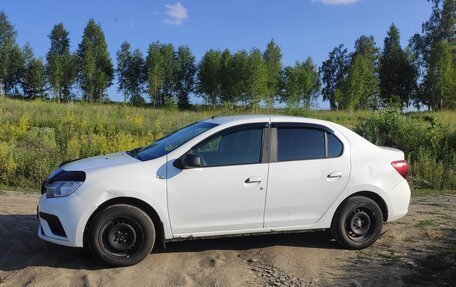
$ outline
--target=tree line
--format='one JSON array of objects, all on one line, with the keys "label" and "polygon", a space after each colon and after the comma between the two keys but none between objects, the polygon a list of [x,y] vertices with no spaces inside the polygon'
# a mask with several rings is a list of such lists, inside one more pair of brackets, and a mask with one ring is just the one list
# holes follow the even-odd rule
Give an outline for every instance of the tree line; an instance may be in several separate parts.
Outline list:
[{"label": "tree line", "polygon": [[188,46],[175,47],[168,43],[152,42],[145,54],[139,49],[133,49],[128,42],[124,42],[116,54],[117,68],[113,65],[101,26],[91,19],[84,29],[82,39],[75,51],[71,51],[69,32],[62,23],[55,25],[49,35],[50,48],[44,59],[34,56],[32,48],[27,43],[22,49],[16,42],[17,33],[4,12],[0,12],[0,92],[12,97],[35,98],[49,98],[65,102],[76,99],[75,91],[80,90],[82,100],[93,102],[110,100],[106,92],[116,78],[118,90],[124,97],[124,101],[140,106],[149,101],[153,106],[177,106],[184,109],[190,107],[190,95],[194,94],[212,106],[244,106],[255,110],[262,106],[273,108],[278,101],[294,109],[307,108],[321,95],[324,101],[329,101],[331,109],[357,110],[362,109],[375,109],[386,106],[405,107],[414,106],[419,109],[424,106],[431,110],[456,108],[456,0],[429,0],[432,4],[431,16],[422,26],[422,32],[412,36],[407,47],[401,47],[399,30],[393,23],[389,28],[382,49],[378,47],[373,36],[363,35],[357,39],[352,53],[342,44],[335,47],[319,68],[309,56],[304,62],[297,61],[291,66],[283,66],[281,49],[275,41],[271,39],[264,51],[254,48],[249,51],[207,50],[198,63]]}]

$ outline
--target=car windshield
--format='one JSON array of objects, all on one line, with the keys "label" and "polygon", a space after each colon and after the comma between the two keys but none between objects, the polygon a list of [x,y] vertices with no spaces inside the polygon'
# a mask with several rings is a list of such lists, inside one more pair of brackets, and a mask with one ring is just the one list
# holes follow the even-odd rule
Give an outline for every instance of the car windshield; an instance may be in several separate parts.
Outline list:
[{"label": "car windshield", "polygon": [[190,140],[206,131],[218,125],[217,124],[205,122],[196,122],[165,136],[149,145],[145,147],[132,150],[133,151],[126,152],[131,156],[142,161],[146,161],[160,157],[172,151],[185,143]]}]

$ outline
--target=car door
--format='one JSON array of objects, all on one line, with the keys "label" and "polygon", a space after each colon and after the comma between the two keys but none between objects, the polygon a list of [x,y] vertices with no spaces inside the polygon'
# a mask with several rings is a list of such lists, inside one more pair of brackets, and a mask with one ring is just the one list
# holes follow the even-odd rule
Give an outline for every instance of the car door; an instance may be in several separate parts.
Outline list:
[{"label": "car door", "polygon": [[348,142],[340,135],[325,126],[311,124],[289,123],[274,123],[271,132],[271,158],[267,196],[265,211],[265,227],[280,227],[309,225],[316,222],[332,204],[343,190],[348,182],[350,171],[350,158]]},{"label": "car door", "polygon": [[257,229],[263,227],[264,205],[268,171],[268,158],[269,152],[265,152],[269,138],[269,132],[268,123],[255,123],[228,128],[209,137],[199,143],[187,152],[199,156],[201,160],[201,167],[180,170],[174,166],[172,160],[167,163],[168,178],[167,183],[168,207],[171,225],[174,236],[179,237],[230,233],[236,230]]}]

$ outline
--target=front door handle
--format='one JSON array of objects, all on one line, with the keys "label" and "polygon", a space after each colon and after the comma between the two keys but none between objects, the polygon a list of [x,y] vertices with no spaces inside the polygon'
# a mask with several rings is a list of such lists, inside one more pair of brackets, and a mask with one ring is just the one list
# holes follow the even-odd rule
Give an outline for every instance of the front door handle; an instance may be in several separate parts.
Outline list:
[{"label": "front door handle", "polygon": [[252,184],[256,183],[257,184],[261,183],[261,177],[255,176],[251,177],[250,177],[245,180],[245,183],[248,184]]},{"label": "front door handle", "polygon": [[331,172],[331,173],[327,175],[327,178],[331,179],[331,178],[335,179],[333,178],[341,178],[342,176],[342,172],[338,171],[336,172]]}]

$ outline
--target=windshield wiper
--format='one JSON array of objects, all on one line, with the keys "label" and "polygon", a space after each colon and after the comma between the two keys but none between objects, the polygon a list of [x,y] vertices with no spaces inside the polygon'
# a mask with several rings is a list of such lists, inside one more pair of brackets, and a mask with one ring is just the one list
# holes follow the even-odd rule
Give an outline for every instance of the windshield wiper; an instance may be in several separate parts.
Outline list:
[{"label": "windshield wiper", "polygon": [[127,151],[127,154],[133,157],[137,157],[136,156],[138,152],[142,147],[139,147],[135,148],[129,151]]}]

